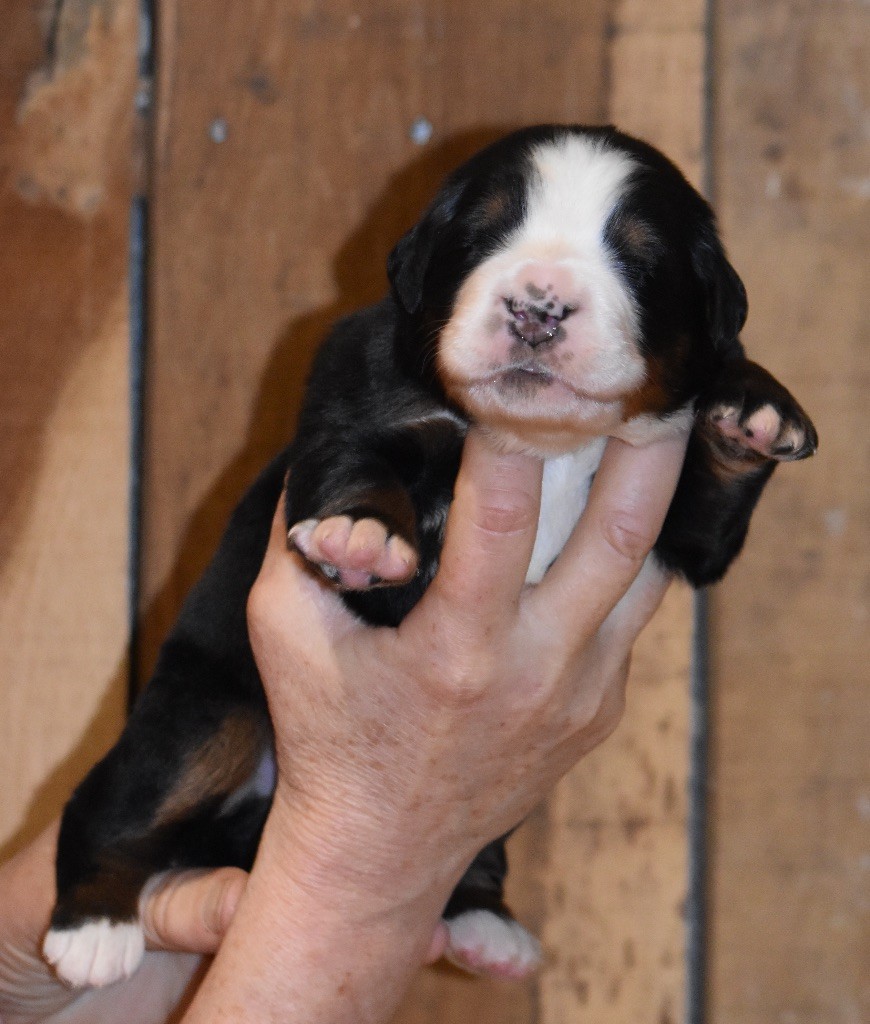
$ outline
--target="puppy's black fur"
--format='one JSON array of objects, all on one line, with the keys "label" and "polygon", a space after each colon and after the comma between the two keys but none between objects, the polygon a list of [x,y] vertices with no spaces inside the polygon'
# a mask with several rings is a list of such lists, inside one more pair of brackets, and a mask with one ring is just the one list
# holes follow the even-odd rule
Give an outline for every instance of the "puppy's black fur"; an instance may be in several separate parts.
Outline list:
[{"label": "puppy's black fur", "polygon": [[[419,599],[437,569],[444,524],[459,463],[468,413],[457,390],[445,383],[438,352],[443,327],[450,321],[462,283],[491,257],[507,250],[527,220],[538,149],[576,136],[630,159],[633,168],[606,217],[599,243],[636,312],[645,379],[622,398],[625,416],[663,423],[689,406],[695,417],[684,470],[654,553],[661,563],[697,587],[720,578],[743,544],[753,507],[778,460],[808,456],[817,445],[813,426],[792,397],[763,370],[745,359],[738,336],[748,312],[743,285],[725,257],[710,209],[671,163],[650,146],[610,129],[543,126],[513,134],[478,154],[451,176],[417,225],[398,243],[388,262],[392,291],[383,301],[338,323],[314,364],[296,439],[259,477],[236,510],[212,563],[191,593],[159,656],[158,666],[117,745],[77,789],[63,816],[57,863],[58,898],[51,929],[70,930],[99,917],[113,922],[135,920],[138,894],[149,877],[172,866],[251,865],[272,794],[266,764],[271,746],[271,725],[246,632],[245,603],[263,557],[275,507],[287,477],[287,525],[339,515],[378,520],[417,551],[419,567],[410,582],[344,591],[346,602],[368,622],[395,626]],[[482,851],[445,909],[449,918],[476,907],[506,915],[501,895],[506,865],[501,841]],[[764,451],[753,445],[750,420],[761,409],[774,417],[776,435]],[[521,369],[540,381],[542,350],[536,348]],[[509,300],[510,329],[518,336],[527,329]],[[340,569],[315,558],[320,572],[340,580]]]}]

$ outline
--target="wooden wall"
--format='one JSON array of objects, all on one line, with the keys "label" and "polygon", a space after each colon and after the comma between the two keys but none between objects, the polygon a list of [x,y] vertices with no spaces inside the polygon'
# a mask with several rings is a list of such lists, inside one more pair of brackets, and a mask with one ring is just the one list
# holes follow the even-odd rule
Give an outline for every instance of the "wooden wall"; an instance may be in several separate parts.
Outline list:
[{"label": "wooden wall", "polygon": [[[710,1021],[849,1023],[862,1017],[861,967],[870,957],[859,908],[866,905],[866,713],[859,701],[866,670],[866,484],[852,467],[868,458],[858,420],[868,388],[858,331],[867,282],[859,261],[867,171],[859,156],[860,11],[855,4],[715,0],[716,48],[709,56],[702,0],[558,0],[428,4],[214,0],[209,5],[159,4],[156,104],[151,174],[150,321],[146,406],[140,672],[146,675],[161,637],[213,547],[229,510],[254,472],[290,433],[310,353],[334,316],[380,295],[385,254],[450,167],[499,130],[539,119],[613,121],[663,146],[698,184],[712,170],[729,245],[751,292],[750,348],[804,397],[823,435],[815,462],[781,471],[759,513],[744,560],[714,599],[715,736]],[[126,265],[135,16],[132,0],[63,0],[54,23],[23,1],[12,5],[14,31],[0,33],[0,227],[0,373],[5,384],[0,437],[0,840],[25,837],[57,810],[70,786],[120,726],[126,681],[128,399]],[[473,981],[441,969],[423,974],[400,1017],[406,1024],[452,1020],[677,1024],[683,1017],[690,596],[676,588],[636,652],[627,718],[613,739],[581,765],[513,840],[512,903],[544,939],[548,960],[539,978],[521,988]],[[715,82],[713,167],[704,166],[705,73]],[[433,131],[423,144],[410,137],[421,117]]]},{"label": "wooden wall", "polygon": [[867,417],[870,394],[870,259],[870,146],[867,133],[867,102],[870,95],[870,21],[865,4],[717,0],[715,170],[717,202],[732,252],[749,289],[750,313],[745,339],[752,352],[800,394],[820,430],[820,453],[807,464],[778,471],[755,519],[746,554],[713,597],[714,760],[710,1019],[731,1024],[840,1024],[870,1019],[870,748],[868,737],[868,682],[870,678],[870,494]]},{"label": "wooden wall", "polygon": [[126,709],[128,489],[127,278],[130,124],[135,62],[136,13],[134,0],[59,5],[56,20],[33,4],[13,1],[0,14],[0,590],[0,848],[14,836],[19,843],[52,819],[66,800],[72,783],[114,739]]}]

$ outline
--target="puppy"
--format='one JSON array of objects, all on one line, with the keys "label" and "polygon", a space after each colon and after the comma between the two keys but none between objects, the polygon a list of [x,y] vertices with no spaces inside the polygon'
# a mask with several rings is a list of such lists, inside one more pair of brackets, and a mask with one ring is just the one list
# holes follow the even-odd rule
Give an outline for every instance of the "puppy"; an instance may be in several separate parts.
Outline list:
[{"label": "puppy", "polygon": [[[422,218],[398,243],[389,258],[390,293],[383,301],[338,323],[316,358],[295,441],[261,475],[236,509],[214,560],[193,589],[160,653],[158,664],[117,745],[76,790],[63,815],[57,859],[57,902],[43,952],[62,978],[74,986],[105,984],[135,971],[144,949],[136,902],[148,878],[168,868],[251,865],[275,785],[271,725],[245,628],[246,596],[256,578],[285,478],[289,541],[311,566],[341,590],[348,605],[368,622],[395,626],[418,600],[435,573],[467,424],[477,422],[505,449],[534,453],[545,459],[541,514],[527,581],[538,582],[561,549],[580,515],[608,436],[639,445],[691,428],[685,467],[652,557],[697,587],[719,579],[744,542],[752,509],[778,461],[802,459],[816,450],[816,430],[790,394],[760,366],[746,360],[738,336],[748,312],[743,285],[724,254],[711,210],[670,161],[652,147],[609,128],[540,126],[510,135],[479,153],[450,176]],[[537,942],[511,917],[502,899],[507,860],[500,840],[476,857],[445,908],[452,960],[474,971],[520,977],[536,966]]]}]

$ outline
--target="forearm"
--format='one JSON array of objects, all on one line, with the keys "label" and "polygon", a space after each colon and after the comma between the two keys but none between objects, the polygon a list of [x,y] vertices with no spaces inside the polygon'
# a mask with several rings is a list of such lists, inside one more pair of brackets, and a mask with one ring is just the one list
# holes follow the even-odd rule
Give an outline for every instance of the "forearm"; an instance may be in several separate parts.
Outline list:
[{"label": "forearm", "polygon": [[322,866],[313,874],[307,853],[295,846],[285,824],[272,817],[267,826],[245,896],[214,962],[182,1024],[213,1024],[243,1020],[249,1024],[380,1024],[391,1019],[414,974],[424,959],[446,897],[438,885],[425,895],[405,904],[400,896],[388,910],[381,899],[360,891],[357,895],[338,885],[335,893],[325,892]]}]

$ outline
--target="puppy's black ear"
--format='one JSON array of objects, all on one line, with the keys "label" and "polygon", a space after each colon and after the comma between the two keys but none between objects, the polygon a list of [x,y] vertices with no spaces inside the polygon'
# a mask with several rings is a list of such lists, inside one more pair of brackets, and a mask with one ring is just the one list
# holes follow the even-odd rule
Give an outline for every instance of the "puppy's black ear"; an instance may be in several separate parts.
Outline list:
[{"label": "puppy's black ear", "polygon": [[444,186],[420,220],[398,242],[388,257],[387,273],[395,295],[402,307],[409,313],[417,312],[422,303],[425,279],[436,247],[456,213],[462,189],[454,182]]},{"label": "puppy's black ear", "polygon": [[728,260],[713,223],[703,225],[696,238],[692,251],[692,262],[694,270],[701,284],[705,300],[707,326],[710,339],[715,349],[723,356],[739,355],[743,352],[738,337],[747,319],[748,305],[745,288],[740,278]]}]

